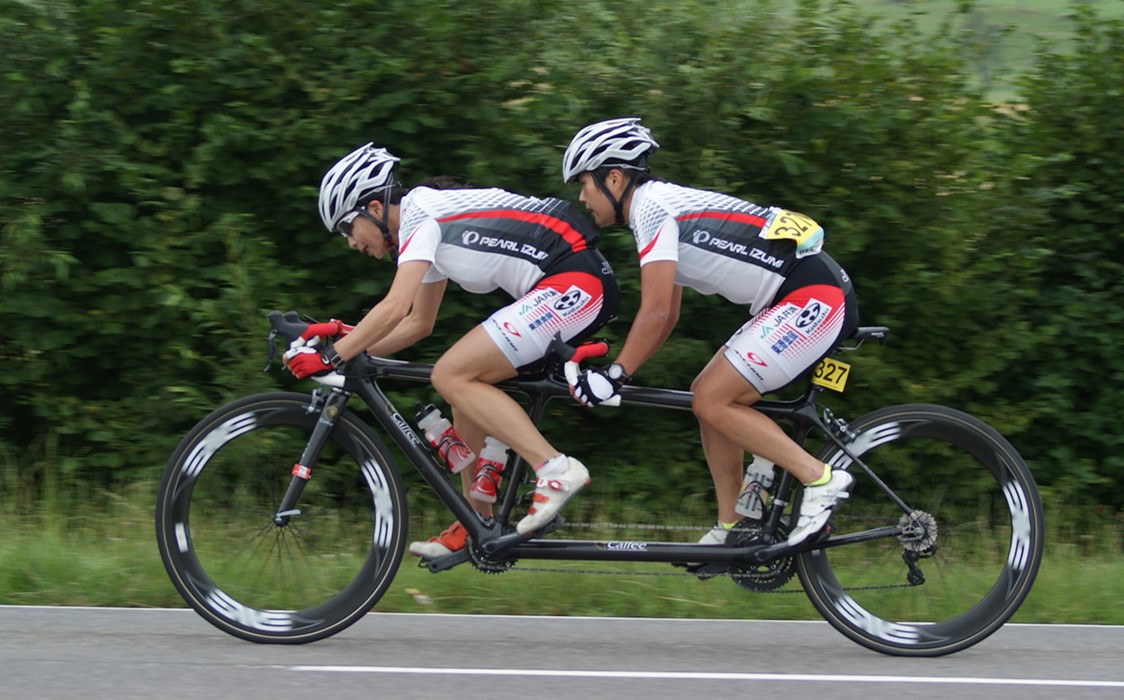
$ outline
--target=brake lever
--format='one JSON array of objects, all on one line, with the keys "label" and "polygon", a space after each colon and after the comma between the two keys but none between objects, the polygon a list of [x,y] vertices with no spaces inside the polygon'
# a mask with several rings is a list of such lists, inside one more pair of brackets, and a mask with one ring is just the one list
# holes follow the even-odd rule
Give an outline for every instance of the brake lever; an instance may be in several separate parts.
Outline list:
[{"label": "brake lever", "polygon": [[268,372],[277,356],[276,347],[274,341],[278,331],[274,328],[271,328],[267,338],[267,344],[268,348],[267,353],[267,362],[262,372]]}]

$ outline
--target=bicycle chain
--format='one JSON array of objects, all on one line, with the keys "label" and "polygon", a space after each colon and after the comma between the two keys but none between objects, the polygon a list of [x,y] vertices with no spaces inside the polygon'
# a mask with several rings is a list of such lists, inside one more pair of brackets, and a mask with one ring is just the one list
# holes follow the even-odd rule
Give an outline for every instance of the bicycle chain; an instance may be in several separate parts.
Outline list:
[{"label": "bicycle chain", "polygon": [[[477,568],[485,573],[497,574],[512,570],[521,572],[548,573],[583,574],[640,577],[687,577],[698,578],[697,574],[689,572],[667,571],[642,572],[636,571],[581,569],[550,567],[524,566],[514,561],[511,565],[501,570],[485,570],[478,565]],[[699,531],[699,526],[630,523],[582,522],[566,522],[558,529],[595,529],[667,531]],[[913,587],[910,583],[847,588],[851,591],[877,590]],[[774,594],[804,594],[803,588],[789,588],[785,589],[761,590],[756,592]]]}]

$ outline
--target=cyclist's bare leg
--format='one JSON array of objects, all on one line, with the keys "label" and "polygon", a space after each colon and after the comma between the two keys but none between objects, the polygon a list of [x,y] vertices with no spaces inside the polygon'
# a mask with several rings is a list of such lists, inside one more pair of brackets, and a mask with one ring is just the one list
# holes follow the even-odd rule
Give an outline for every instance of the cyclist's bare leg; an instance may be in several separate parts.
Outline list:
[{"label": "cyclist's bare leg", "polygon": [[707,464],[710,470],[715,487],[718,505],[718,521],[725,523],[737,522],[741,518],[734,510],[741,486],[743,462],[745,451],[739,446],[729,440],[713,427],[699,420],[701,441]]},{"label": "cyclist's bare leg", "polygon": [[[726,359],[722,347],[694,381],[692,407],[699,421],[739,448],[769,459],[791,473],[802,483],[812,482],[822,477],[825,466],[791,439],[778,424],[750,406],[760,399],[760,394]],[[715,446],[712,435],[712,448],[718,450],[715,455],[717,460],[728,459],[727,446]],[[736,490],[740,485],[740,476],[732,496],[736,499]],[[728,466],[718,468],[729,470]]]},{"label": "cyclist's bare leg", "polygon": [[516,376],[516,370],[506,358],[481,326],[477,326],[453,345],[435,364],[431,379],[433,386],[456,411],[481,430],[500,439],[531,465],[537,466],[560,453],[539,432],[522,406],[510,396],[493,385],[498,382]]},{"label": "cyclist's bare leg", "polygon": [[[484,445],[486,432],[461,411],[454,406],[452,407],[453,423],[457,431],[475,455],[479,455]],[[492,516],[492,504],[481,501],[470,497],[470,490],[475,469],[470,466],[460,472],[462,484],[462,492],[475,511],[483,516]]]}]

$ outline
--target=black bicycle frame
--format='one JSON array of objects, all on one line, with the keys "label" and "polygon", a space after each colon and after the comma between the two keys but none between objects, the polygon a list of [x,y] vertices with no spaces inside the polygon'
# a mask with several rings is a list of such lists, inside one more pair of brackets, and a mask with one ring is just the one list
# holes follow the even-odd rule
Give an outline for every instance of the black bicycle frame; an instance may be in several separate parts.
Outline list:
[{"label": "black bicycle frame", "polygon": [[[488,521],[482,519],[448,478],[446,468],[387,397],[377,381],[383,379],[429,383],[433,365],[364,356],[348,364],[348,376],[342,387],[332,390],[325,399],[318,425],[301,462],[311,468],[313,461],[351,393],[358,395],[366,404],[377,421],[487,556],[499,560],[519,559],[660,562],[667,563],[689,561],[704,564],[763,563],[811,549],[819,549],[903,534],[899,526],[884,527],[790,546],[783,542],[732,547],[679,543],[615,540],[610,541],[533,539],[516,533],[502,534],[500,522],[512,512],[526,468],[524,460],[514,455],[504,472],[508,482],[497,508],[502,517]],[[819,430],[880,486],[906,513],[912,511],[846,445],[846,423],[833,417],[826,408],[823,420],[817,413],[817,398],[822,389],[811,384],[802,397],[792,400],[762,400],[753,405],[757,411],[792,426],[794,440],[801,445],[812,430]],[[529,414],[533,424],[538,425],[549,401],[560,398],[572,400],[565,380],[550,373],[535,377],[518,377],[496,384],[502,390],[530,398]],[[691,392],[628,385],[621,389],[622,405],[691,410]],[[762,529],[767,533],[775,533],[794,486],[792,474],[782,470],[773,505]],[[296,476],[276,517],[290,517],[304,482]],[[429,562],[431,571],[440,571],[468,560],[467,549]]]}]

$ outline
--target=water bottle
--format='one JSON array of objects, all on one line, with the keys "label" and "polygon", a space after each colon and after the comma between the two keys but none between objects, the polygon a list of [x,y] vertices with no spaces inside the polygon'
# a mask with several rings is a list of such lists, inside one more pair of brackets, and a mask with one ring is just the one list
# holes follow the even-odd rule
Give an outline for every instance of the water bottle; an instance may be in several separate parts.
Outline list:
[{"label": "water bottle", "polygon": [[768,488],[772,485],[774,477],[774,463],[762,457],[755,455],[753,459],[747,466],[740,494],[735,505],[735,512],[748,518],[755,519],[761,519],[764,514],[764,509],[768,502],[769,496]]},{"label": "water bottle", "polygon": [[423,407],[419,402],[417,409],[417,421],[431,445],[435,447],[439,455],[448,465],[453,473],[458,473],[475,462],[475,455],[460,436],[452,425],[432,403]]},{"label": "water bottle", "polygon": [[508,454],[508,447],[500,440],[492,436],[487,436],[476,467],[472,484],[470,490],[470,496],[477,500],[488,503],[494,503],[497,499],[498,490],[506,463]]}]

